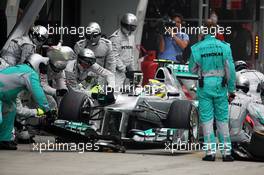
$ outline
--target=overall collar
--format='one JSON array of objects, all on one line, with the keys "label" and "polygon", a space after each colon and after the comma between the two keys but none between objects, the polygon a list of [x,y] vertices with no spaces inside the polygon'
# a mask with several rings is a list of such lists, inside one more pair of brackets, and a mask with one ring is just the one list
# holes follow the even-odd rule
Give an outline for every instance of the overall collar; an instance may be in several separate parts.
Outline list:
[{"label": "overall collar", "polygon": [[204,39],[214,39],[216,37],[214,35],[208,34],[204,36]]}]

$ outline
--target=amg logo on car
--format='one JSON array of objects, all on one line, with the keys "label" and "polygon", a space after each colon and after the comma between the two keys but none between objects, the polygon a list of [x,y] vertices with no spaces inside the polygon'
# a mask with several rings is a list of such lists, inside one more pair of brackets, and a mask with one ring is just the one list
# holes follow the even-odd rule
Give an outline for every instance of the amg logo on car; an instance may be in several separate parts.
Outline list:
[{"label": "amg logo on car", "polygon": [[209,53],[201,54],[201,58],[209,57],[214,56],[223,56],[223,53],[221,52],[216,52],[214,53]]},{"label": "amg logo on car", "polygon": [[121,49],[133,49],[133,46],[121,46]]}]

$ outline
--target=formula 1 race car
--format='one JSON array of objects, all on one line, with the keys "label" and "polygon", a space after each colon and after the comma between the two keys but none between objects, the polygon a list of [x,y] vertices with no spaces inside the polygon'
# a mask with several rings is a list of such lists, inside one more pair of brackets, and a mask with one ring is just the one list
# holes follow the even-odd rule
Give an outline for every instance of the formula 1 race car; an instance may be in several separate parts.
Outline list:
[{"label": "formula 1 race car", "polygon": [[[94,100],[84,93],[71,90],[65,95],[60,104],[58,114],[55,121],[54,120],[44,127],[42,129],[57,136],[59,142],[95,142],[100,144],[102,148],[110,148],[116,151],[125,151],[125,148],[138,145],[142,148],[147,148],[155,146],[162,147],[165,143],[170,142],[176,144],[179,139],[183,142],[194,142],[198,143],[201,136],[199,121],[199,116],[197,110],[198,105],[197,101],[191,99],[195,98],[191,94],[195,89],[195,85],[197,77],[188,73],[187,69],[188,65],[170,64],[166,66],[162,66],[156,71],[155,79],[163,83],[166,87],[166,95],[162,97],[155,94],[150,95],[143,93],[130,93],[124,92],[117,95],[115,104],[105,105],[97,104],[100,99]],[[263,124],[261,117],[255,118],[249,115],[241,125],[248,136],[248,142],[232,140],[233,148],[233,154],[236,159],[251,160],[263,160],[264,157],[262,149],[264,142],[263,131],[260,129]],[[140,75],[138,72],[134,72],[131,81],[133,85],[138,84],[133,81],[138,79],[136,75]]]},{"label": "formula 1 race car", "polygon": [[[160,68],[157,72],[156,79],[165,84],[167,89],[167,94],[163,98],[153,95],[147,95],[142,93],[138,94],[133,93],[124,93],[117,95],[115,104],[100,106],[95,105],[94,100],[89,97],[84,93],[78,92],[71,90],[62,100],[59,108],[58,119],[52,125],[53,130],[56,130],[56,134],[61,133],[60,137],[65,140],[74,140],[78,139],[98,141],[104,140],[105,142],[100,142],[105,146],[107,140],[112,142],[107,142],[110,145],[124,145],[128,146],[132,144],[139,143],[146,145],[164,145],[165,142],[176,142],[179,138],[186,142],[198,142],[199,136],[199,122],[197,109],[193,101],[186,99],[185,94],[177,87],[179,86],[169,72],[167,68]],[[68,132],[76,133],[78,134],[70,138]],[[132,84],[136,84],[133,81],[137,78],[133,76],[132,80]],[[134,75],[139,74],[136,71]],[[97,127],[93,128],[96,123]]]}]

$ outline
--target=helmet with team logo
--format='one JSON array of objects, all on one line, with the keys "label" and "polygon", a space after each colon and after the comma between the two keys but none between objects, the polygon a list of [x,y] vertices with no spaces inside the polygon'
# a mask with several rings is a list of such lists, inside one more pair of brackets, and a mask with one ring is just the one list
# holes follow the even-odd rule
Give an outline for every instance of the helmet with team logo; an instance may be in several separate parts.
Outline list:
[{"label": "helmet with team logo", "polygon": [[165,84],[157,80],[153,79],[149,79],[149,83],[146,87],[146,89],[148,92],[148,93],[158,97],[164,98],[165,97],[167,93],[167,89]]}]

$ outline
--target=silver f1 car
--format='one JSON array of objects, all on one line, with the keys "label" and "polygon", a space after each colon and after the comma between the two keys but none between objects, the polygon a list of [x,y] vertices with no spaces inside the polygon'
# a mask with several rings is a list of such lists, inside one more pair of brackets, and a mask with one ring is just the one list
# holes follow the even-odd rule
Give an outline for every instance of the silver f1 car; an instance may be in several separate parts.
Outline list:
[{"label": "silver f1 car", "polygon": [[[166,88],[166,94],[163,98],[153,95],[147,95],[143,93],[135,94],[135,92],[127,93],[119,93],[114,104],[106,105],[108,106],[95,105],[94,100],[89,97],[84,93],[78,92],[71,90],[62,100],[59,108],[58,119],[51,126],[57,133],[55,134],[61,133],[60,137],[63,137],[64,140],[71,139],[75,140],[79,138],[86,140],[100,141],[104,140],[105,142],[100,142],[103,144],[110,140],[112,145],[124,145],[128,146],[132,144],[139,143],[146,145],[164,145],[165,142],[176,142],[179,138],[187,142],[198,142],[199,136],[199,122],[197,109],[194,102],[187,99],[183,91],[182,91],[180,83],[173,77],[167,68],[162,67],[157,71],[155,79],[165,84]],[[69,132],[79,135],[70,139]],[[135,75],[131,82],[135,86],[134,80],[136,79]],[[93,127],[96,123],[97,127]]]}]

